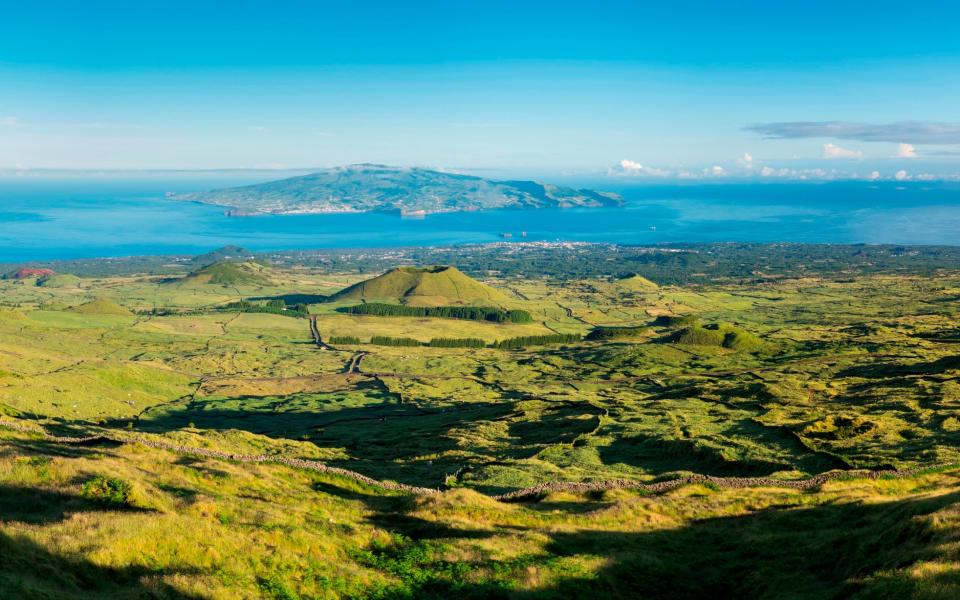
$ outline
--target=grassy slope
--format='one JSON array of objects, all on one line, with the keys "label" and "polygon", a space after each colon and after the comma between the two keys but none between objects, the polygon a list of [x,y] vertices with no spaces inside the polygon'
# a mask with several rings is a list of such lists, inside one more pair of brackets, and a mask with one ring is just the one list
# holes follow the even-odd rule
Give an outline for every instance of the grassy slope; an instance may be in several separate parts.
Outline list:
[{"label": "grassy slope", "polygon": [[[662,342],[691,324],[654,326],[649,337],[527,349],[518,352],[362,347],[322,353],[310,344],[306,320],[266,314],[204,313],[204,307],[247,297],[321,293],[352,278],[276,271],[270,284],[181,286],[138,277],[85,281],[83,289],[47,289],[0,282],[0,299],[18,308],[0,309],[0,413],[56,418],[83,429],[98,424],[177,436],[192,423],[205,431],[204,442],[250,447],[243,430],[259,434],[259,449],[299,439],[295,453],[404,483],[499,492],[550,480],[649,479],[679,472],[790,477],[841,467],[905,467],[960,461],[960,383],[955,337],[960,280],[953,278],[872,277],[843,282],[808,279],[758,285],[712,285],[632,290],[602,281],[504,283],[540,323],[522,325],[337,315],[326,305],[315,306],[322,333],[499,338],[519,334],[517,328],[585,333],[592,324],[638,325],[664,314],[697,314],[701,327],[715,324],[752,342],[743,348]],[[188,481],[188,488],[246,516],[232,520],[198,513],[177,493],[159,487],[193,472],[175,457],[144,448],[83,449],[77,458],[47,444],[19,442],[0,449],[11,498],[39,497],[71,507],[66,516],[22,526],[24,500],[4,505],[3,544],[27,534],[30,543],[12,546],[28,565],[36,556],[66,573],[89,568],[90,578],[30,578],[39,588],[111,581],[101,593],[145,594],[152,577],[169,594],[210,589],[226,597],[282,596],[285,588],[307,596],[374,595],[379,586],[405,586],[411,594],[446,593],[463,560],[483,573],[461,585],[464,594],[517,587],[516,595],[569,596],[593,588],[614,595],[630,584],[666,597],[666,584],[689,597],[758,588],[770,598],[793,589],[800,598],[860,589],[898,598],[920,585],[931,598],[956,592],[949,537],[953,534],[953,472],[903,482],[835,483],[814,494],[766,490],[720,492],[696,487],[651,500],[623,491],[592,498],[558,495],[521,507],[493,505],[467,490],[450,491],[446,500],[396,501],[340,481],[312,490],[315,478],[276,467],[205,466],[230,473],[237,483]],[[97,473],[118,473],[149,497],[150,513],[104,512],[77,499],[79,480]],[[38,306],[76,306],[99,296],[137,310],[160,305],[199,313],[159,317],[80,314]],[[140,559],[128,535],[138,527],[161,536],[196,527],[184,539],[230,565],[218,571],[213,558],[199,559],[173,541]],[[279,548],[275,562],[245,544],[245,535]],[[341,373],[360,349],[364,375]],[[343,535],[309,519],[313,511],[339,524]],[[271,526],[298,540],[271,537]],[[315,557],[311,543],[336,558]],[[757,572],[756,552],[768,558]],[[809,543],[796,531],[815,531]]]},{"label": "grassy slope", "polygon": [[[512,597],[516,598],[621,597],[641,591],[649,598],[678,598],[748,596],[759,598],[905,597],[952,598],[960,591],[960,582],[952,563],[959,527],[957,471],[936,472],[905,480],[839,481],[812,492],[769,489],[719,490],[693,485],[654,497],[621,490],[586,496],[556,493],[532,503],[501,504],[464,489],[418,499],[383,492],[339,478],[281,467],[186,457],[142,447],[56,447],[32,437],[0,429],[0,580],[5,591],[21,598],[161,598]],[[128,507],[114,508],[83,497],[81,483],[99,474],[120,478],[132,485]],[[184,433],[185,442],[228,448],[271,443],[253,438],[212,438]]]}]

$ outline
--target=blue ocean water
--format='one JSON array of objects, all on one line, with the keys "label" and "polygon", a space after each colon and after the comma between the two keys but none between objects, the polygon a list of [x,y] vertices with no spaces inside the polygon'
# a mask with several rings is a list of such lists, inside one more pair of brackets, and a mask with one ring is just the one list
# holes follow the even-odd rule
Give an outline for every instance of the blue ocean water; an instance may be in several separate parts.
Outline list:
[{"label": "blue ocean water", "polygon": [[941,244],[960,244],[960,188],[957,184],[865,182],[775,184],[737,183],[706,185],[627,185],[610,180],[576,181],[575,185],[622,193],[628,205],[618,209],[511,210],[430,215],[422,219],[407,219],[387,213],[228,217],[220,207],[171,201],[164,192],[186,192],[246,183],[257,179],[250,176],[115,178],[108,176],[70,179],[33,177],[0,179],[0,262],[52,259],[203,252],[228,244],[263,250],[441,245],[501,241],[507,232],[513,241],[587,241],[632,244],[719,241]]}]

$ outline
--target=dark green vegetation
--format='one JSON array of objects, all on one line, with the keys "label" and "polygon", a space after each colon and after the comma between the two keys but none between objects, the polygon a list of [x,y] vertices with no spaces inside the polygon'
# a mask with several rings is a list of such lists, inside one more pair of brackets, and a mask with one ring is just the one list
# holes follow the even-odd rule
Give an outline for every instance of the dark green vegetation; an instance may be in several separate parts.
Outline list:
[{"label": "dark green vegetation", "polygon": [[529,336],[522,336],[501,340],[493,344],[492,347],[500,349],[517,349],[541,345],[571,343],[581,340],[581,334],[553,334],[551,335]]},{"label": "dark green vegetation", "polygon": [[484,340],[475,338],[432,338],[428,344],[430,347],[441,348],[483,348],[487,346],[486,342]]},{"label": "dark green vegetation", "polygon": [[529,312],[524,310],[505,310],[489,307],[441,306],[433,307],[418,307],[377,303],[367,303],[358,305],[337,308],[339,312],[350,314],[382,316],[430,317],[462,319],[478,321],[525,323],[529,323],[533,321]]},{"label": "dark green vegetation", "polygon": [[415,168],[404,168],[370,164],[359,164],[319,171],[313,174],[253,185],[184,195],[179,199],[231,207],[234,214],[252,215],[263,214],[387,211],[416,212],[442,212],[506,208],[551,208],[581,206],[619,206],[623,201],[617,194],[612,194],[527,181],[495,181],[479,177]]},{"label": "dark green vegetation", "polygon": [[218,311],[233,312],[260,313],[276,314],[293,317],[305,318],[310,314],[306,304],[300,303],[290,306],[282,299],[263,302],[239,301],[216,307]]},{"label": "dark green vegetation", "polygon": [[586,339],[591,341],[600,340],[606,340],[622,338],[630,338],[639,337],[649,333],[650,329],[645,326],[632,326],[612,327],[600,326],[592,329]]},{"label": "dark green vegetation", "polygon": [[130,500],[131,488],[130,484],[118,478],[99,475],[84,482],[81,487],[81,495],[85,498],[108,506],[117,507],[123,507],[127,506]]},{"label": "dark green vegetation", "polygon": [[[575,279],[503,277],[492,273],[506,254],[473,272],[510,303],[464,301],[463,309],[527,311],[532,322],[446,318],[428,308],[461,309],[446,298],[467,276],[430,268],[404,269],[386,280],[328,269],[271,267],[263,282],[169,284],[150,277],[84,278],[78,288],[45,288],[8,279],[0,283],[0,418],[60,435],[94,436],[71,445],[0,425],[0,586],[15,597],[324,598],[570,597],[952,598],[958,595],[960,411],[960,272],[926,273],[936,252],[912,254],[918,274],[863,275],[855,264],[814,278],[792,263],[792,276],[673,273],[702,283],[670,284],[616,276],[634,254],[616,251],[602,277]],[[541,491],[508,503],[488,497],[547,482],[664,482],[692,473],[758,480],[688,483],[670,491]],[[343,290],[397,293],[390,306],[419,311],[407,318],[342,312],[324,300]],[[308,460],[438,492],[417,497],[332,473],[261,462],[262,456]],[[751,269],[789,249],[757,247],[738,258]],[[845,475],[800,489],[773,486],[829,471]],[[724,246],[706,247],[721,273],[737,260]],[[853,469],[911,469],[907,476],[869,477]],[[868,260],[904,265],[887,250],[867,248]],[[599,256],[588,246],[557,250],[566,255]],[[397,305],[410,289],[419,303]]]},{"label": "dark green vegetation", "polygon": [[385,336],[373,336],[369,342],[374,345],[385,346],[410,347],[420,346],[423,344],[418,340],[410,338],[405,338]]}]

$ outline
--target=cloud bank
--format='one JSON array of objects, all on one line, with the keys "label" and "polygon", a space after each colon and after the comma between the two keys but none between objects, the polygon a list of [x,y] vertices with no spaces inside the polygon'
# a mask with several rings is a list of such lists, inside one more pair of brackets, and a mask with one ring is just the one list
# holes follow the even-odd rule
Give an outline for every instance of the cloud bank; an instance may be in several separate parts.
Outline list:
[{"label": "cloud bank", "polygon": [[935,122],[907,121],[885,124],[874,124],[843,121],[797,121],[763,123],[746,126],[745,130],[757,133],[768,139],[830,138],[868,142],[889,142],[901,144],[960,144],[960,124],[955,123]]}]

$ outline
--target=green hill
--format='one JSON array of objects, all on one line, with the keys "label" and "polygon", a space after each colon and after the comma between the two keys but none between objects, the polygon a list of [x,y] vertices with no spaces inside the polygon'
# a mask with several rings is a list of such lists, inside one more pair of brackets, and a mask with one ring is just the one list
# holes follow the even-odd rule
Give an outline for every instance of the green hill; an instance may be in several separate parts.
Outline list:
[{"label": "green hill", "polygon": [[81,279],[75,275],[68,273],[52,273],[54,274],[44,275],[37,280],[37,285],[42,287],[55,288],[73,288],[80,287]]},{"label": "green hill", "polygon": [[413,306],[442,306],[457,305],[500,306],[509,301],[508,297],[498,290],[471,278],[452,266],[431,266],[422,268],[414,267],[400,267],[392,269],[379,276],[353,285],[330,297],[330,301],[362,301],[366,302],[381,301],[406,304]]},{"label": "green hill", "polygon": [[109,300],[101,298],[98,298],[77,306],[71,307],[68,311],[80,314],[95,315],[107,315],[128,316],[133,315],[131,311]]},{"label": "green hill", "polygon": [[253,262],[235,262],[223,261],[210,264],[192,272],[178,281],[187,284],[240,285],[270,285],[269,268],[261,264]]},{"label": "green hill", "polygon": [[621,278],[616,281],[616,285],[635,291],[651,291],[659,289],[658,285],[652,281],[638,274],[634,274],[629,276]]}]

